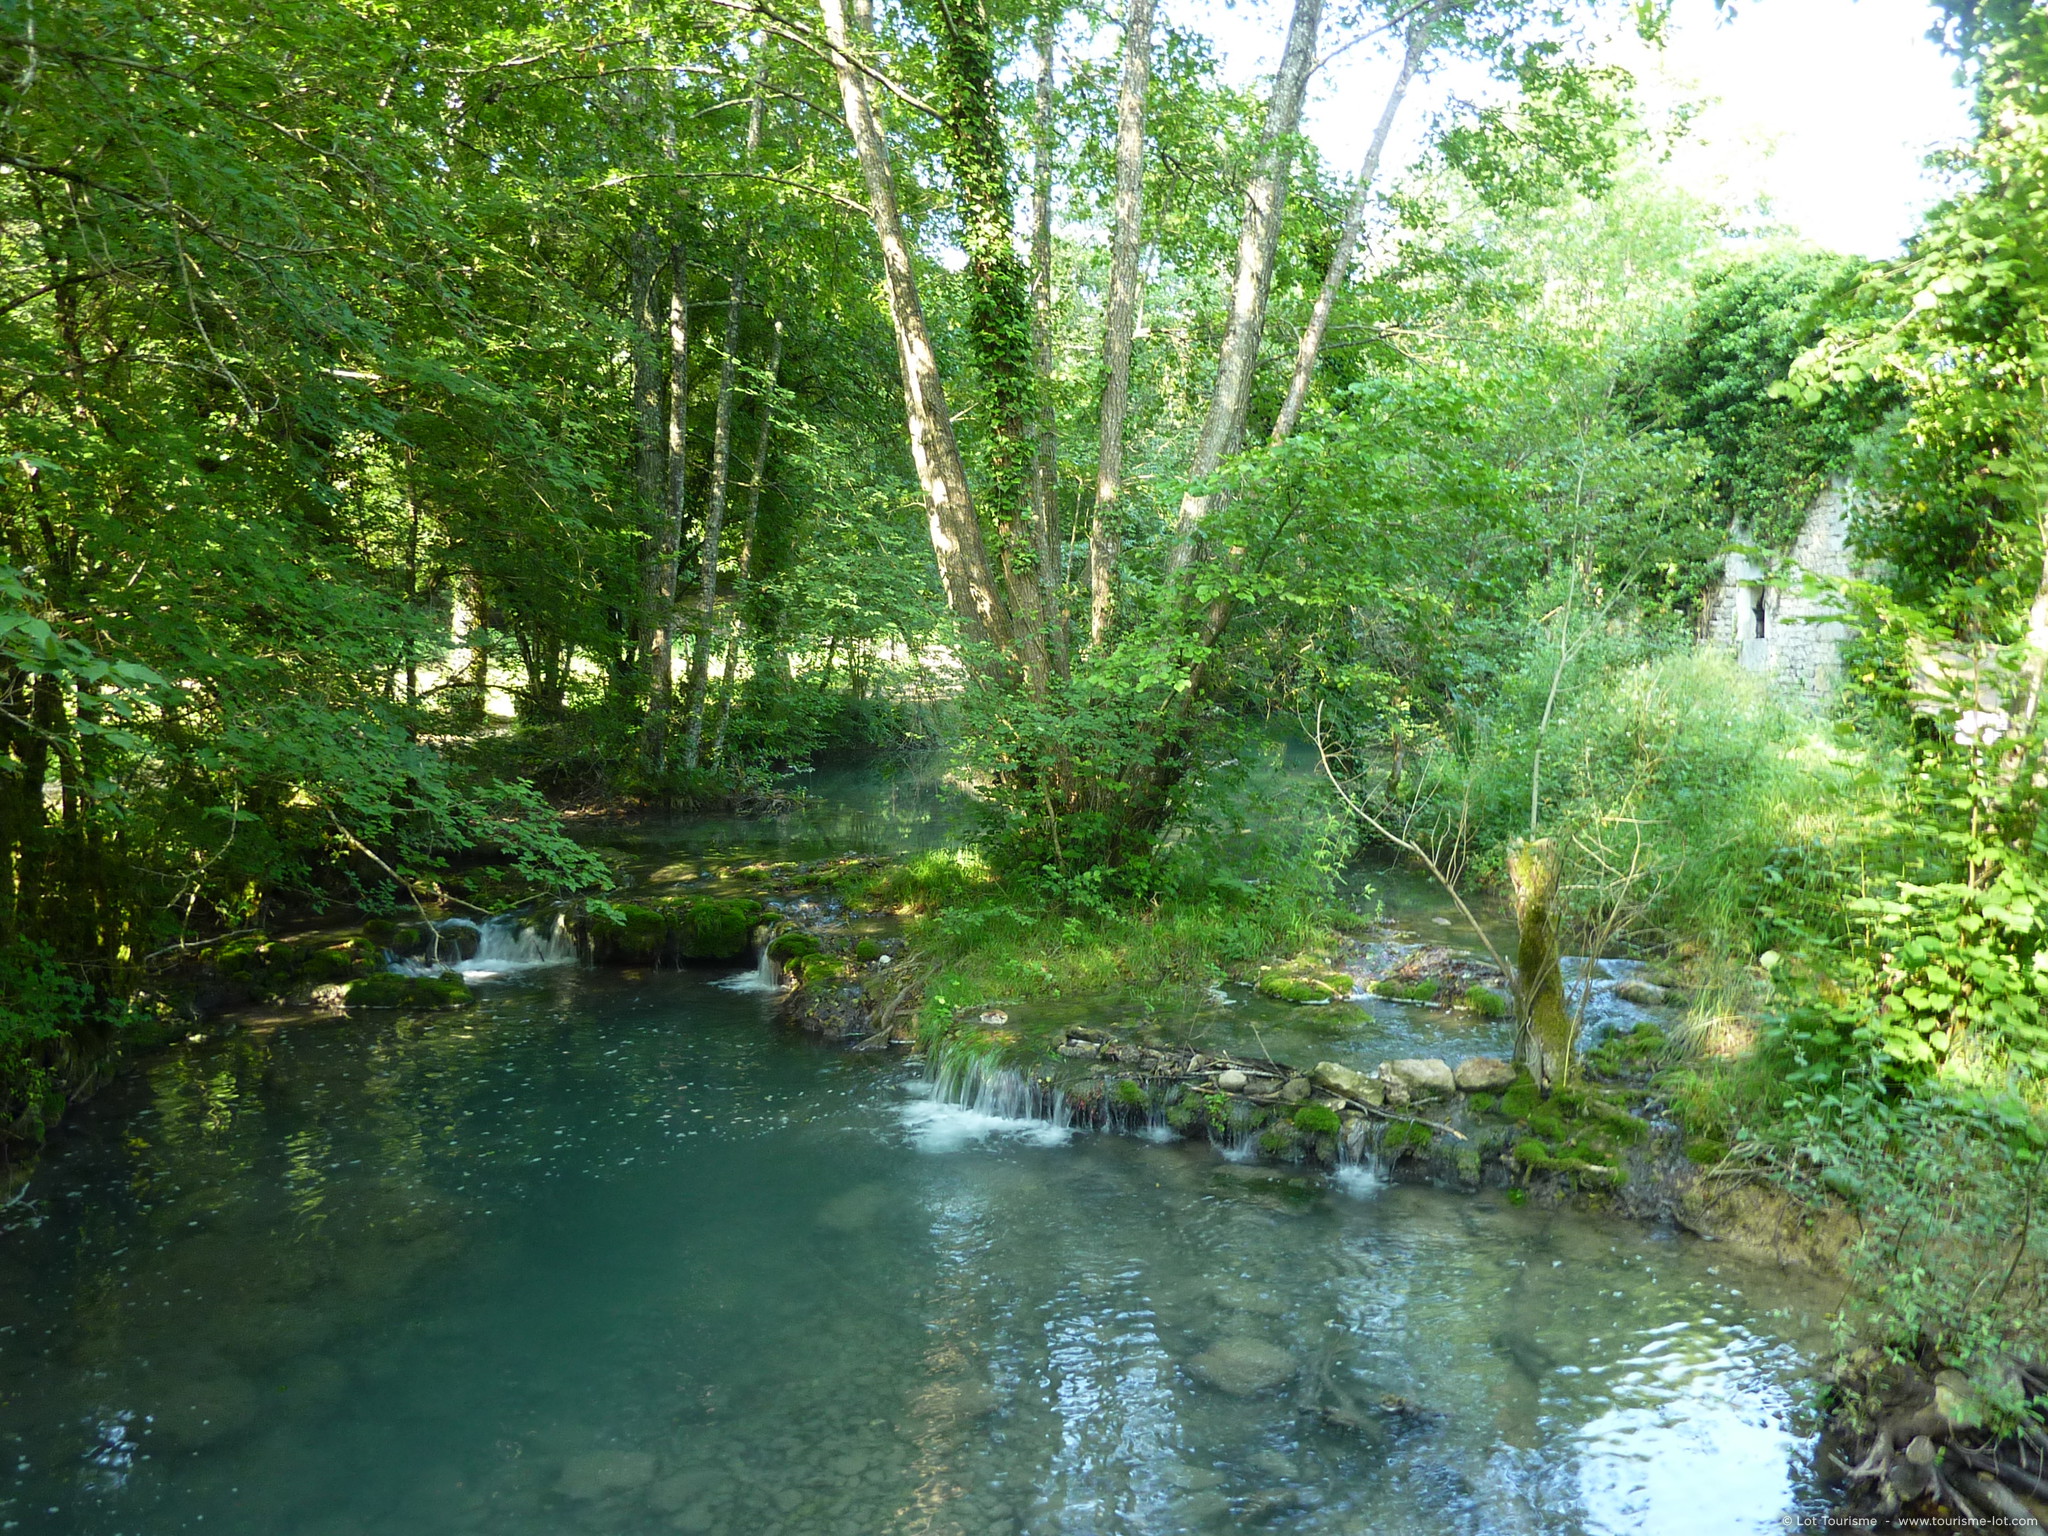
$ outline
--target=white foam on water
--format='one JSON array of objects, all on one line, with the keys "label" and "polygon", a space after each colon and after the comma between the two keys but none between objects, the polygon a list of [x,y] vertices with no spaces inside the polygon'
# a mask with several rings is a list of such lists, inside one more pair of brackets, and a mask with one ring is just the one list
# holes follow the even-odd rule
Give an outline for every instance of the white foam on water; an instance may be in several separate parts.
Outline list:
[{"label": "white foam on water", "polygon": [[1360,1162],[1345,1162],[1338,1167],[1333,1176],[1333,1182],[1340,1191],[1355,1198],[1368,1199],[1377,1197],[1386,1187],[1388,1182],[1383,1172],[1374,1163]]},{"label": "white foam on water", "polygon": [[490,917],[480,924],[463,918],[446,919],[433,925],[437,935],[465,931],[477,935],[477,951],[467,959],[395,959],[388,969],[405,975],[424,976],[453,973],[469,981],[492,980],[541,968],[572,964],[579,958],[564,915],[558,913],[544,926],[519,915],[503,914]]},{"label": "white foam on water", "polygon": [[973,1107],[923,1097],[906,1103],[899,1108],[900,1120],[919,1150],[938,1153],[951,1152],[999,1138],[1012,1139],[1039,1146],[1065,1146],[1073,1137],[1073,1127],[1057,1125],[1048,1120],[997,1114]]},{"label": "white foam on water", "polygon": [[715,987],[740,994],[778,995],[788,988],[788,981],[779,963],[770,956],[765,948],[754,970],[734,974],[711,983]]},{"label": "white foam on water", "polygon": [[1042,1146],[1064,1145],[1073,1138],[1072,1111],[1062,1091],[1034,1082],[1018,1071],[1000,1065],[994,1057],[954,1051],[945,1053],[929,1066],[927,1080],[911,1086],[911,1101],[900,1108],[901,1121],[921,1150],[944,1152],[1003,1136]]}]

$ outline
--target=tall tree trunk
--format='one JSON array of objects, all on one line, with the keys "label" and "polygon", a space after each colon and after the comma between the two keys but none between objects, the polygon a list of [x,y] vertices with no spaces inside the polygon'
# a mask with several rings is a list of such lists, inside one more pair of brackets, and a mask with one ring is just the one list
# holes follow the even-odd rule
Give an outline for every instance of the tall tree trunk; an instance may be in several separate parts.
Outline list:
[{"label": "tall tree trunk", "polygon": [[1335,303],[1349,275],[1370,206],[1370,194],[1391,129],[1406,94],[1430,46],[1432,27],[1445,8],[1447,0],[1441,0],[1412,17],[1405,34],[1402,64],[1369,144],[1340,236],[1298,348],[1289,388],[1272,432],[1272,441],[1277,443],[1289,436],[1298,422]]},{"label": "tall tree trunk", "polygon": [[636,227],[629,240],[628,305],[632,355],[632,390],[635,420],[635,485],[637,521],[643,532],[640,634],[648,697],[642,736],[643,758],[648,769],[659,772],[666,757],[665,735],[671,692],[671,603],[667,579],[674,558],[668,539],[662,410],[662,370],[656,324],[656,296],[660,263],[651,231]]},{"label": "tall tree trunk", "polygon": [[1058,13],[1050,5],[1040,20],[1038,41],[1039,63],[1033,157],[1032,274],[1033,355],[1037,380],[1037,432],[1032,494],[1032,511],[1038,552],[1041,598],[1052,672],[1064,678],[1068,673],[1066,590],[1057,498],[1057,415],[1052,388],[1053,270],[1052,213],[1054,70]]},{"label": "tall tree trunk", "polygon": [[1033,315],[1030,272],[1016,250],[1007,129],[999,109],[993,28],[982,0],[937,0],[939,27],[938,74],[947,166],[954,184],[970,293],[965,340],[986,391],[989,424],[982,508],[993,537],[1011,619],[1011,647],[1033,697],[1047,697],[1051,673],[1045,569],[1031,511],[1039,393],[1032,339]]},{"label": "tall tree trunk", "polygon": [[672,613],[677,580],[677,565],[687,518],[689,352],[687,267],[683,245],[677,244],[670,250],[670,294],[668,315],[669,373],[667,428],[667,517],[665,527],[664,595]]},{"label": "tall tree trunk", "polygon": [[1149,85],[1153,0],[1129,0],[1124,23],[1122,72],[1119,91],[1114,222],[1103,353],[1104,382],[1099,419],[1098,470],[1089,537],[1090,641],[1099,648],[1105,641],[1114,620],[1118,563],[1121,555],[1117,501],[1121,491],[1124,429],[1128,408],[1130,370],[1140,292],[1146,98]]},{"label": "tall tree trunk", "polygon": [[1564,992],[1558,954],[1560,851],[1553,838],[1518,840],[1508,848],[1507,865],[1518,930],[1515,985],[1520,1014],[1517,1055],[1544,1089],[1564,1082],[1568,1076],[1572,1046],[1571,1019]]},{"label": "tall tree trunk", "polygon": [[760,404],[760,422],[753,455],[742,541],[732,599],[733,616],[723,665],[719,714],[710,756],[714,762],[722,758],[734,700],[738,664],[745,623],[744,605],[750,589],[762,491],[773,420],[773,410],[783,343],[783,324],[778,320],[773,323],[770,357]]},{"label": "tall tree trunk", "polygon": [[911,253],[904,232],[885,141],[861,72],[855,64],[845,0],[819,0],[846,122],[860,163],[883,265],[887,297],[903,381],[907,427],[913,461],[927,505],[928,531],[949,604],[969,644],[1008,648],[1011,627],[1007,603],[992,578],[985,545],[947,407],[935,349],[922,306]]},{"label": "tall tree trunk", "polygon": [[716,405],[710,483],[705,510],[698,605],[694,628],[689,690],[685,766],[694,770],[699,764],[718,585],[721,534],[728,493],[734,383],[743,285],[737,277],[730,282]]},{"label": "tall tree trunk", "polygon": [[[1296,0],[1252,179],[1247,187],[1229,315],[1212,396],[1188,474],[1192,483],[1208,478],[1241,444],[1261,345],[1291,169],[1293,148],[1315,52],[1322,0]],[[1168,561],[1168,574],[1181,572],[1194,561],[1199,527],[1213,505],[1214,497],[1191,490],[1184,495]]]}]

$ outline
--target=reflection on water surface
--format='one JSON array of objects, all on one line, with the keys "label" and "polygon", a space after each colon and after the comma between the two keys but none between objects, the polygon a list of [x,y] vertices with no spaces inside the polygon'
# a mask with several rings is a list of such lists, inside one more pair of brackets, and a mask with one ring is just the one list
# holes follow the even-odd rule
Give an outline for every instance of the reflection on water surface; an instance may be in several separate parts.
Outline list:
[{"label": "reflection on water surface", "polygon": [[1797,1375],[1816,1297],[1689,1241],[1421,1189],[1345,1190],[1191,1149],[1083,1135],[1057,1146],[1000,1124],[952,1126],[897,1065],[819,1051],[769,1028],[766,999],[717,989],[708,975],[605,976],[565,969],[498,986],[466,1016],[298,1027],[176,1056],[110,1091],[67,1129],[32,1190],[41,1220],[0,1240],[0,1523],[20,1532],[165,1533],[797,1533],[1539,1532],[1768,1530],[1802,1498]]}]

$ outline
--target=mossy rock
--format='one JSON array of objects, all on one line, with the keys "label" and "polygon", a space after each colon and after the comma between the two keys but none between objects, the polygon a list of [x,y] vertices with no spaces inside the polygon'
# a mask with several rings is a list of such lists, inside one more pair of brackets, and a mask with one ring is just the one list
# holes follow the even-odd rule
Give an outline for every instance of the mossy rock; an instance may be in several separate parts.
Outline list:
[{"label": "mossy rock", "polygon": [[1489,1093],[1479,1092],[1470,1095],[1467,1102],[1472,1112],[1478,1115],[1492,1114],[1496,1107],[1496,1097]]},{"label": "mossy rock", "polygon": [[458,1009],[475,1002],[474,995],[462,977],[452,974],[418,977],[392,972],[382,972],[354,981],[348,988],[344,1001],[352,1008],[428,1011]]},{"label": "mossy rock", "polygon": [[1382,1138],[1381,1147],[1383,1154],[1396,1158],[1410,1151],[1419,1152],[1425,1150],[1433,1143],[1435,1132],[1428,1126],[1413,1122],[1397,1121],[1388,1126]]},{"label": "mossy rock", "polygon": [[1289,1123],[1281,1122],[1262,1132],[1258,1140],[1258,1147],[1264,1155],[1276,1158],[1287,1158],[1298,1154],[1301,1138],[1299,1134]]},{"label": "mossy rock", "polygon": [[1297,1129],[1308,1134],[1335,1136],[1341,1131],[1341,1121],[1337,1111],[1323,1105],[1310,1104],[1301,1106],[1293,1112],[1292,1123]]},{"label": "mossy rock", "polygon": [[849,966],[842,957],[820,952],[800,956],[788,963],[788,969],[801,985],[814,986],[849,978]]},{"label": "mossy rock", "polygon": [[1543,1140],[1528,1138],[1516,1143],[1510,1154],[1512,1160],[1527,1171],[1576,1175],[1588,1182],[1610,1188],[1618,1187],[1628,1181],[1626,1171],[1615,1164],[1611,1153],[1580,1143],[1569,1143],[1555,1152]]},{"label": "mossy rock", "polygon": [[822,950],[822,945],[814,936],[802,930],[793,928],[776,935],[767,945],[767,954],[775,960],[787,963],[801,957],[819,954]]},{"label": "mossy rock", "polygon": [[857,941],[854,950],[854,959],[863,964],[870,964],[879,959],[882,953],[881,944],[870,938],[863,938]]},{"label": "mossy rock", "polygon": [[1127,1108],[1140,1109],[1147,1107],[1149,1103],[1148,1095],[1141,1085],[1131,1079],[1124,1079],[1117,1083],[1114,1090],[1114,1097],[1117,1103]]},{"label": "mossy rock", "polygon": [[1411,982],[1403,982],[1390,978],[1384,978],[1370,983],[1368,990],[1372,995],[1391,1000],[1421,1003],[1435,1002],[1440,990],[1440,983],[1432,978]]},{"label": "mossy rock", "polygon": [[1513,1006],[1512,998],[1497,989],[1481,985],[1473,985],[1463,995],[1462,1002],[1467,1009],[1489,1019],[1504,1018],[1511,1013]]},{"label": "mossy rock", "polygon": [[1532,1077],[1525,1073],[1502,1094],[1499,1103],[1501,1113],[1511,1119],[1525,1119],[1534,1112],[1541,1102],[1538,1088]]},{"label": "mossy rock", "polygon": [[1349,996],[1354,988],[1350,976],[1333,973],[1313,974],[1280,970],[1270,970],[1261,974],[1255,988],[1263,995],[1276,1000],[1297,1004],[1327,1003]]},{"label": "mossy rock", "polygon": [[611,911],[591,910],[584,922],[590,958],[601,964],[652,966],[689,960],[733,960],[747,954],[753,928],[766,909],[750,898],[668,897],[645,903],[617,904]]},{"label": "mossy rock", "polygon": [[305,985],[316,985],[347,980],[368,975],[374,971],[377,962],[370,943],[358,940],[320,948],[306,954],[299,968],[299,982]]}]

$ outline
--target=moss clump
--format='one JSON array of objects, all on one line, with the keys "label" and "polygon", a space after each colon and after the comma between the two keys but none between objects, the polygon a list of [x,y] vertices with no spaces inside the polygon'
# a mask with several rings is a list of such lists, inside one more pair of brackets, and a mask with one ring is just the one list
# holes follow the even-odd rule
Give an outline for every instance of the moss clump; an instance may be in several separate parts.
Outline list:
[{"label": "moss clump", "polygon": [[1298,1004],[1327,1003],[1350,994],[1352,987],[1348,975],[1339,982],[1336,978],[1269,971],[1259,977],[1256,988],[1262,995],[1281,1001]]},{"label": "moss clump", "polygon": [[848,978],[850,973],[847,963],[842,957],[820,952],[799,956],[788,965],[789,972],[803,985],[814,986]]},{"label": "moss clump", "polygon": [[1598,1048],[1587,1054],[1586,1063],[1588,1070],[1598,1077],[1623,1077],[1636,1074],[1663,1056],[1669,1045],[1668,1037],[1656,1025],[1646,1022],[1626,1031],[1617,1031],[1607,1036]]},{"label": "moss clump", "polygon": [[1308,1104],[1296,1109],[1292,1118],[1294,1126],[1304,1133],[1334,1136],[1339,1133],[1341,1126],[1340,1117],[1336,1111],[1324,1105]]},{"label": "moss clump", "polygon": [[1178,1132],[1185,1133],[1195,1127],[1202,1117],[1199,1104],[1183,1101],[1170,1105],[1166,1111],[1165,1116],[1168,1126]]},{"label": "moss clump", "polygon": [[870,938],[862,938],[855,944],[854,955],[856,960],[863,964],[871,964],[881,956],[882,950],[878,942]]},{"label": "moss clump", "polygon": [[1495,1019],[1506,1017],[1512,1011],[1512,1000],[1507,994],[1483,985],[1474,985],[1465,991],[1462,1001],[1466,1008],[1486,1018]]},{"label": "moss clump", "polygon": [[818,954],[823,947],[813,935],[798,929],[788,929],[774,937],[767,945],[766,952],[773,959],[786,963],[801,957]]},{"label": "moss clump", "polygon": [[398,1009],[422,1011],[456,1009],[474,1003],[474,995],[460,975],[448,974],[421,977],[384,972],[362,978],[349,985],[345,1001],[351,1008]]},{"label": "moss clump", "polygon": [[1468,1099],[1469,1106],[1473,1113],[1483,1115],[1492,1113],[1496,1105],[1495,1097],[1489,1093],[1480,1092],[1470,1095]]},{"label": "moss clump", "polygon": [[1710,1137],[1698,1137],[1687,1140],[1684,1146],[1684,1156],[1696,1165],[1709,1166],[1718,1164],[1728,1155],[1728,1148],[1725,1143]]},{"label": "moss clump", "polygon": [[1627,1182],[1626,1171],[1617,1166],[1612,1153],[1598,1146],[1582,1142],[1568,1142],[1555,1152],[1546,1142],[1535,1138],[1528,1138],[1516,1143],[1510,1154],[1512,1160],[1526,1170],[1572,1174],[1607,1187],[1617,1187]]},{"label": "moss clump", "polygon": [[1596,1102],[1588,1106],[1589,1116],[1597,1123],[1604,1138],[1622,1146],[1635,1146],[1647,1137],[1649,1129],[1647,1122],[1614,1105]]},{"label": "moss clump", "polygon": [[1538,1136],[1554,1141],[1566,1139],[1567,1131],[1564,1116],[1559,1107],[1552,1105],[1541,1105],[1523,1117],[1529,1126]]},{"label": "moss clump", "polygon": [[1382,1153],[1397,1158],[1405,1152],[1426,1150],[1433,1142],[1435,1133],[1430,1127],[1414,1122],[1394,1122],[1388,1126],[1381,1143]]},{"label": "moss clump", "polygon": [[1533,1079],[1525,1073],[1500,1098],[1500,1112],[1511,1119],[1526,1119],[1540,1104],[1539,1092]]},{"label": "moss clump", "polygon": [[1477,1184],[1482,1176],[1481,1153],[1477,1148],[1465,1147],[1458,1150],[1455,1157],[1456,1170],[1461,1181],[1467,1184]]},{"label": "moss clump", "polygon": [[1148,1096],[1142,1086],[1129,1078],[1117,1083],[1113,1095],[1117,1103],[1128,1108],[1145,1108],[1149,1102]]},{"label": "moss clump", "polygon": [[1298,1150],[1299,1137],[1292,1127],[1283,1122],[1262,1132],[1257,1144],[1261,1152],[1270,1157],[1281,1158],[1290,1156]]},{"label": "moss clump", "polygon": [[1441,984],[1432,978],[1413,982],[1403,982],[1389,978],[1384,978],[1370,984],[1368,990],[1372,995],[1392,1000],[1422,1003],[1434,1002],[1439,993]]}]

